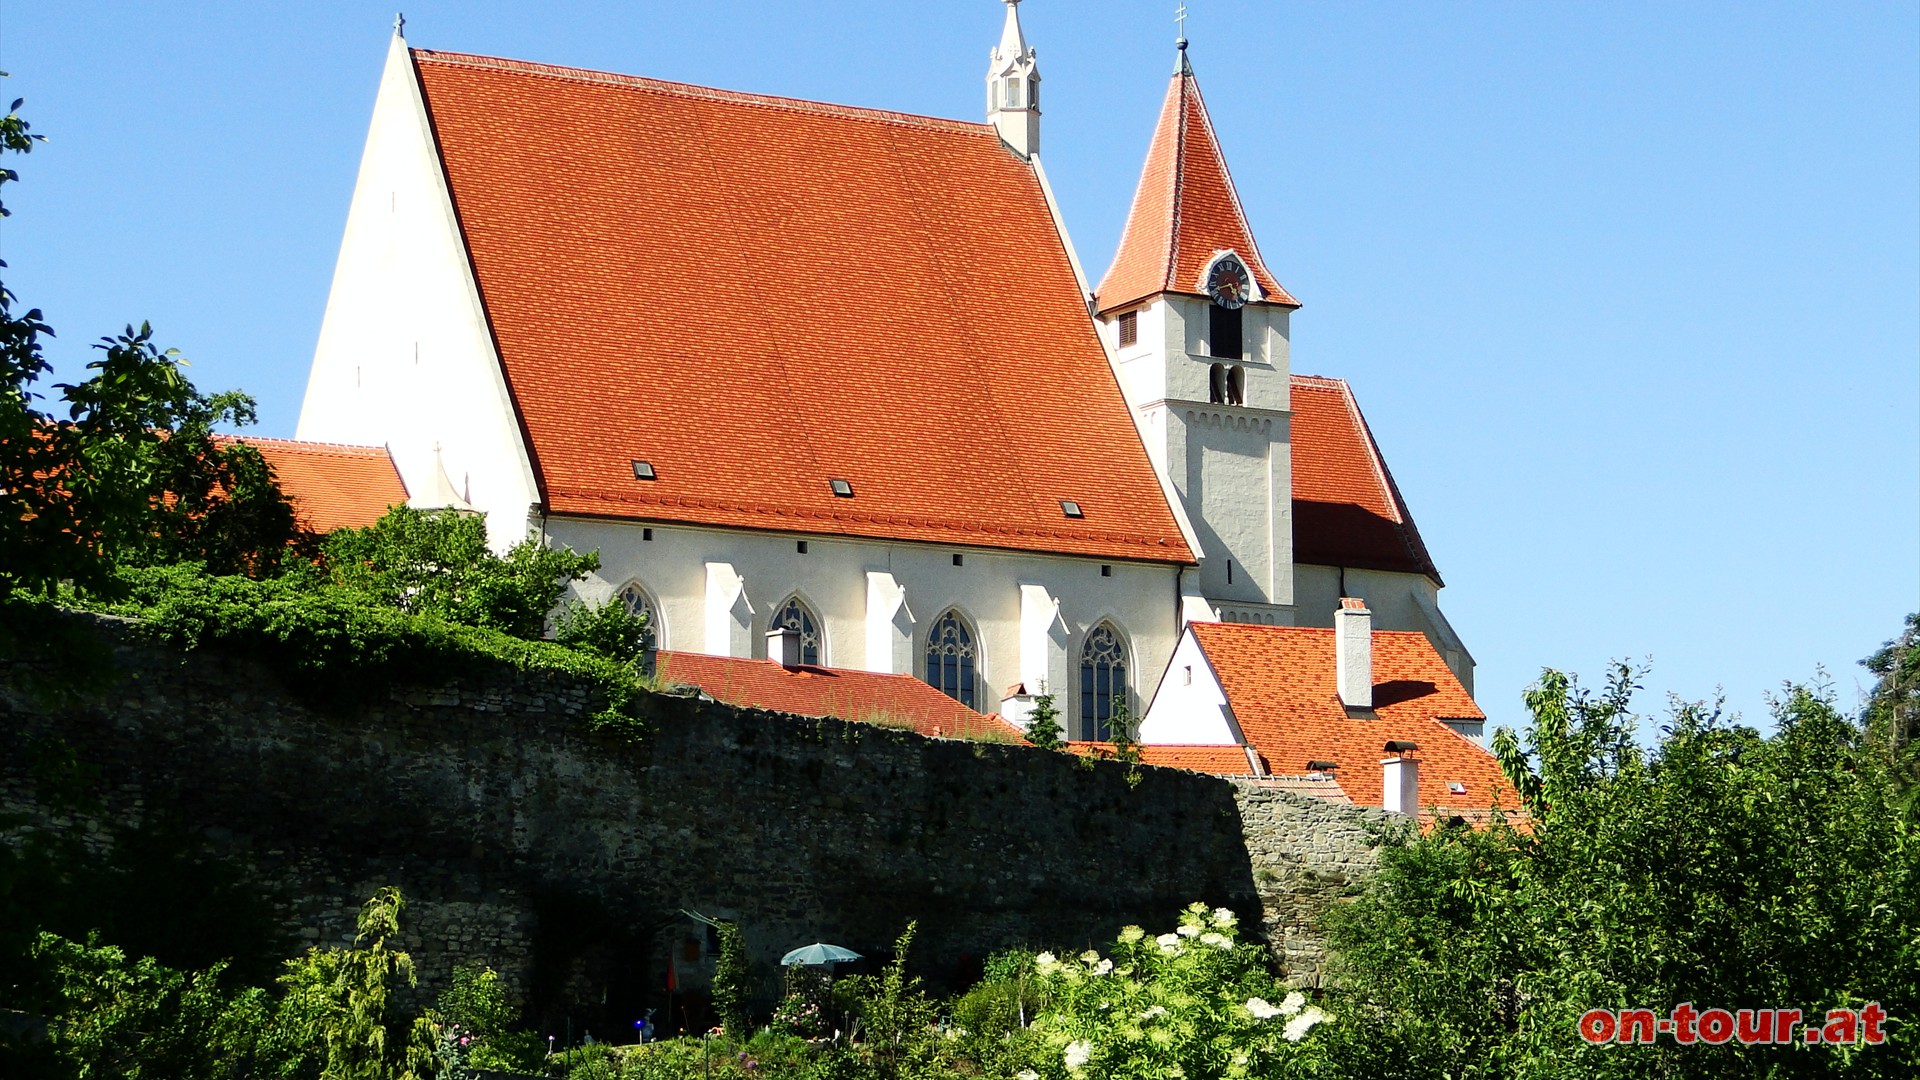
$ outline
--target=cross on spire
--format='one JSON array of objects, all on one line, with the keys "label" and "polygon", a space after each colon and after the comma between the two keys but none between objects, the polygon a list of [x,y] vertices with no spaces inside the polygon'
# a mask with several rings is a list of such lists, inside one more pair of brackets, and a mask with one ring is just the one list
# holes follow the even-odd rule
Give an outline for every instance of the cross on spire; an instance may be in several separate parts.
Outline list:
[{"label": "cross on spire", "polygon": [[397,12],[394,19],[393,28],[395,35],[404,37],[404,28],[406,20],[403,13]]},{"label": "cross on spire", "polygon": [[1184,25],[1188,15],[1188,9],[1183,2],[1178,5],[1175,20],[1178,27],[1177,47],[1183,50],[1187,47],[1188,40],[1185,34]]}]

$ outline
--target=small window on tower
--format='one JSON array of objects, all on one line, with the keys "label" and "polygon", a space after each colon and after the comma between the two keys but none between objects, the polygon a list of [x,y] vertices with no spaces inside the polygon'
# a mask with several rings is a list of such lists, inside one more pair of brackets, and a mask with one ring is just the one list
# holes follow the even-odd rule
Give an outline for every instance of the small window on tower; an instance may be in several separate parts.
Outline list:
[{"label": "small window on tower", "polygon": [[1119,347],[1124,348],[1136,345],[1138,341],[1138,311],[1130,311],[1121,314],[1118,321],[1119,333]]},{"label": "small window on tower", "polygon": [[1234,365],[1229,369],[1227,381],[1227,404],[1240,405],[1245,405],[1244,392],[1244,369],[1238,365]]},{"label": "small window on tower", "polygon": [[1020,80],[1016,78],[1003,79],[1003,97],[1002,108],[1013,109],[1019,107]]},{"label": "small window on tower", "polygon": [[1220,364],[1214,364],[1210,366],[1209,381],[1209,402],[1215,404],[1225,403],[1227,399],[1227,380],[1226,365]]},{"label": "small window on tower", "polygon": [[1243,357],[1242,331],[1242,308],[1229,309],[1216,304],[1209,307],[1209,351],[1213,357],[1239,359]]}]

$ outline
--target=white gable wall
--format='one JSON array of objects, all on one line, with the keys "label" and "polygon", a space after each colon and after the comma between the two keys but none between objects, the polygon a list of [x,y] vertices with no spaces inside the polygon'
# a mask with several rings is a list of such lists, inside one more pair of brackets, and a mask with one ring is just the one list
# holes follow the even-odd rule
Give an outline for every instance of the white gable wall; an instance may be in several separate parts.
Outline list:
[{"label": "white gable wall", "polygon": [[388,54],[297,431],[299,439],[387,446],[411,492],[427,489],[434,465],[433,446],[438,442],[448,476],[458,491],[487,516],[490,542],[500,550],[523,538],[537,491],[433,143],[417,79],[403,39],[395,36]]},{"label": "white gable wall", "polygon": [[1170,664],[1139,725],[1138,738],[1145,745],[1244,745],[1244,739],[1228,708],[1226,695],[1193,634],[1183,632]]}]

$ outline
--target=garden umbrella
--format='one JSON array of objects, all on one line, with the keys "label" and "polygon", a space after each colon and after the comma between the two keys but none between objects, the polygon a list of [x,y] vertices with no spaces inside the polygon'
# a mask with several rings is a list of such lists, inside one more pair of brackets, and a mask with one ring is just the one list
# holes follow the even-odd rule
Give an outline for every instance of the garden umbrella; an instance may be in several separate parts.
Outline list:
[{"label": "garden umbrella", "polygon": [[825,943],[816,943],[789,952],[784,955],[781,962],[783,966],[800,965],[829,965],[833,963],[861,959],[861,955],[845,948]]}]

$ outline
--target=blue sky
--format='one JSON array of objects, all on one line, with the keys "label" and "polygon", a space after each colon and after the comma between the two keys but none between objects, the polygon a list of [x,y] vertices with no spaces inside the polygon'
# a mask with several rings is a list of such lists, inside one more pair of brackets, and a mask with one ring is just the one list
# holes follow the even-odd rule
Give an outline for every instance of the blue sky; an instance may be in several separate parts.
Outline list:
[{"label": "blue sky", "polygon": [[[1599,677],[1610,657],[1652,658],[1643,705],[1726,692],[1729,706],[1759,721],[1765,692],[1826,667],[1845,705],[1865,682],[1855,664],[1920,606],[1920,11],[1912,4],[1295,4],[1192,0],[1192,57],[1265,258],[1305,307],[1294,319],[1294,370],[1350,379],[1448,584],[1442,603],[1478,660],[1479,699],[1496,722],[1518,722],[1521,690],[1547,665]],[[0,86],[51,141],[21,161],[0,240],[10,286],[62,333],[52,352],[63,376],[85,363],[86,343],[143,318],[189,358],[202,388],[244,387],[261,401],[261,434],[292,434],[391,22],[391,3],[180,3],[0,0]],[[989,0],[924,3],[519,3],[437,0],[408,6],[412,43],[943,116],[975,118],[1002,8]],[[1045,160],[1079,253],[1096,277],[1114,250],[1173,57],[1170,2],[1028,0],[1022,14],[1046,76]]]}]

